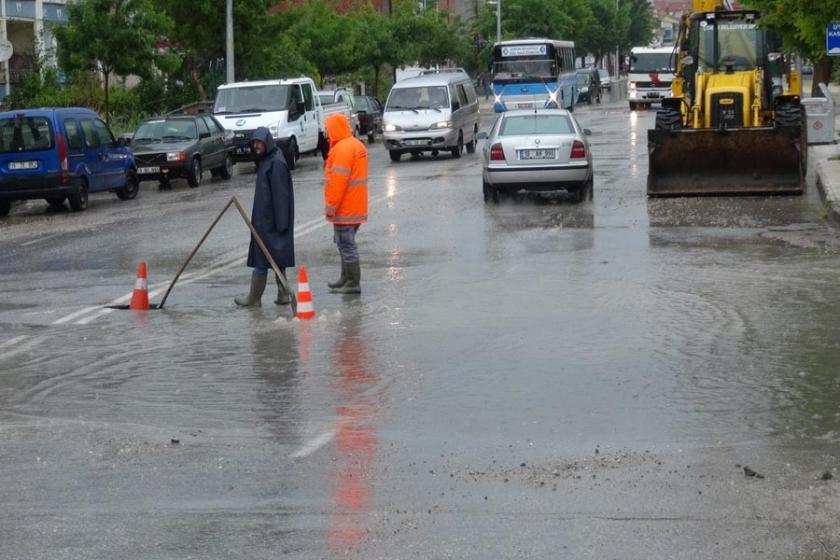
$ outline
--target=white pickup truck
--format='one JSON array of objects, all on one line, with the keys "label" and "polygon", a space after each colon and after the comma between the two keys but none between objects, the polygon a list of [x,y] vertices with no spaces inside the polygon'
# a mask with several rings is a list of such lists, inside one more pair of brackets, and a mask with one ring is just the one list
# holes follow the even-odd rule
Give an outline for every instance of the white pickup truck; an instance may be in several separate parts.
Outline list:
[{"label": "white pickup truck", "polygon": [[333,90],[318,91],[318,97],[323,108],[325,116],[334,113],[342,113],[346,115],[350,123],[352,129],[355,136],[358,136],[360,131],[358,115],[354,98],[351,92],[343,88]]},{"label": "white pickup truck", "polygon": [[294,169],[301,154],[320,152],[325,158],[328,149],[324,129],[324,109],[316,92],[315,81],[306,77],[225,84],[218,88],[213,114],[225,129],[233,132],[235,146],[233,155],[234,161],[254,161],[257,157],[250,151],[249,142],[252,132],[259,127],[267,127],[278,146],[282,149],[290,169]]}]

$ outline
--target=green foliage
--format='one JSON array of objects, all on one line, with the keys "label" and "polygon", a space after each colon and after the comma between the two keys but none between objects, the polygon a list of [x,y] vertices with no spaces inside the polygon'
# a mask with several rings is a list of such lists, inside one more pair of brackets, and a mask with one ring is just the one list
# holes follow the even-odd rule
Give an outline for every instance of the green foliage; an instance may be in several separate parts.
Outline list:
[{"label": "green foliage", "polygon": [[156,67],[165,70],[174,68],[176,63],[170,53],[162,53],[157,47],[158,43],[171,28],[171,20],[156,8],[151,0],[80,0],[67,4],[68,25],[55,27],[54,31],[58,44],[58,62],[66,72],[100,70],[104,78],[105,94],[104,112],[107,120],[109,116],[109,82],[112,75],[135,75],[147,78],[152,76]]}]

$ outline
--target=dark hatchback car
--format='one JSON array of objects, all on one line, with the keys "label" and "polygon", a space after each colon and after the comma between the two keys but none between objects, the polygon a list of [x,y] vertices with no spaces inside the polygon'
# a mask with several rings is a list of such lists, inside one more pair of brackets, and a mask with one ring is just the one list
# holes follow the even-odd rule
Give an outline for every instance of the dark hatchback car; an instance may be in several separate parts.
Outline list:
[{"label": "dark hatchback car", "polygon": [[601,103],[601,87],[600,78],[597,69],[591,68],[585,69],[578,69],[576,73],[577,75],[578,94],[577,103]]},{"label": "dark hatchback car", "polygon": [[370,143],[375,142],[375,135],[382,132],[382,120],[383,110],[381,102],[377,99],[373,97],[363,96],[357,96],[355,99],[355,104],[358,115],[360,134],[366,135]]},{"label": "dark hatchback car", "polygon": [[232,152],[234,148],[232,135],[224,130],[211,115],[178,115],[166,117],[150,119],[140,124],[133,135],[132,146],[138,174],[141,180],[159,180],[164,187],[173,178],[185,178],[192,188],[200,185],[204,171],[209,169],[213,176],[228,179],[232,176]]}]

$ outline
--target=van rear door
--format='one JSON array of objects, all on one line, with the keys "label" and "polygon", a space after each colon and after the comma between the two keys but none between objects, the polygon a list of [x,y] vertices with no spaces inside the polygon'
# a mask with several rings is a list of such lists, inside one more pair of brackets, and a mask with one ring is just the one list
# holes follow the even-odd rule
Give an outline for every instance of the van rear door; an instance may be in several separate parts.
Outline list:
[{"label": "van rear door", "polygon": [[53,175],[55,179],[61,177],[52,124],[47,116],[18,114],[0,119],[0,188],[11,190],[25,189],[29,187],[35,188],[43,185],[45,175]]}]

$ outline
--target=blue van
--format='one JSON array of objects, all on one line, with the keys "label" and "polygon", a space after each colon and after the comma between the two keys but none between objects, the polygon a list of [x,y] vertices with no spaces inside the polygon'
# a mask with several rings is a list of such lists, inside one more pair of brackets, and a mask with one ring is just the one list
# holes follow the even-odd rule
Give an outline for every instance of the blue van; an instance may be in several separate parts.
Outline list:
[{"label": "blue van", "polygon": [[132,153],[122,140],[117,141],[108,127],[93,111],[82,108],[45,108],[0,112],[0,218],[9,214],[13,200],[44,198],[51,206],[61,207],[67,199],[73,211],[83,211],[87,206],[89,192],[113,191],[121,200],[130,200],[138,195],[139,183]]}]

